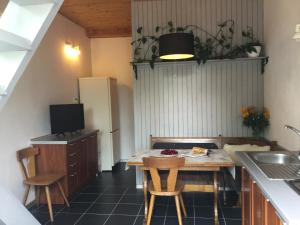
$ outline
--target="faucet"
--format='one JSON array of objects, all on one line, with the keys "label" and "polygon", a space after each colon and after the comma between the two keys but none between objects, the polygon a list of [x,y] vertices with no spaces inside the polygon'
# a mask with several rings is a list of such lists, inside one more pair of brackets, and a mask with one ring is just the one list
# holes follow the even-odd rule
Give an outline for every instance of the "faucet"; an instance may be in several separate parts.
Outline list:
[{"label": "faucet", "polygon": [[294,132],[299,136],[300,136],[300,130],[297,129],[289,125],[286,125],[283,127]]},{"label": "faucet", "polygon": [[[299,136],[300,136],[300,130],[297,129],[289,125],[285,125],[284,128],[287,128],[285,129],[290,130],[294,132]],[[300,157],[300,151],[298,154],[298,157]],[[299,171],[299,176],[300,174],[300,169]]]}]

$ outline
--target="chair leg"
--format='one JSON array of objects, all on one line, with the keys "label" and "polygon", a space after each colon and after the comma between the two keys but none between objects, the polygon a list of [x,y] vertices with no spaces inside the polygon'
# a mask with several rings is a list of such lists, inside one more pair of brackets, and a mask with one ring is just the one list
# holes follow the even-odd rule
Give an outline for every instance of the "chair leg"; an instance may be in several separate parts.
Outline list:
[{"label": "chair leg", "polygon": [[59,189],[62,195],[67,206],[70,207],[68,200],[66,197],[60,182],[57,182]]},{"label": "chair leg", "polygon": [[53,213],[51,199],[50,195],[49,186],[45,186],[46,195],[48,206],[50,217],[51,222],[55,221],[54,220],[53,217]]},{"label": "chair leg", "polygon": [[183,199],[182,194],[179,195],[181,207],[183,212],[184,216],[187,217],[187,214]]},{"label": "chair leg", "polygon": [[153,212],[154,205],[155,201],[155,195],[151,195],[149,209],[147,218],[147,222],[146,225],[150,225]]},{"label": "chair leg", "polygon": [[182,225],[182,218],[181,214],[180,203],[179,196],[175,196],[175,200],[176,204],[177,213],[179,225]]},{"label": "chair leg", "polygon": [[40,186],[36,186],[35,189],[36,187],[36,202],[37,206],[39,206],[40,200]]},{"label": "chair leg", "polygon": [[26,184],[25,186],[25,190],[23,200],[23,204],[26,205],[27,200],[30,188],[30,187],[31,186]]}]

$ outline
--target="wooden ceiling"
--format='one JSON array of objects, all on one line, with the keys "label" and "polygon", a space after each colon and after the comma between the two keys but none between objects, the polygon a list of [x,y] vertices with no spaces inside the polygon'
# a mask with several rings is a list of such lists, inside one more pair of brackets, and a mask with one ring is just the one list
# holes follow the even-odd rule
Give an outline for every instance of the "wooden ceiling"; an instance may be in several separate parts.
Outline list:
[{"label": "wooden ceiling", "polygon": [[61,14],[77,24],[85,28],[88,37],[93,38],[116,37],[127,37],[131,36],[131,0],[65,0],[60,10]]}]

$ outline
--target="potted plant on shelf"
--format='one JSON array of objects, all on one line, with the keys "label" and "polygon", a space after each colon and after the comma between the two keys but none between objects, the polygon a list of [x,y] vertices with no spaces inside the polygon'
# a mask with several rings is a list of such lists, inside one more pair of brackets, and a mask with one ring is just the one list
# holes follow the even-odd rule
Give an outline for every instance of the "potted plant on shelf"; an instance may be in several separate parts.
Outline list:
[{"label": "potted plant on shelf", "polygon": [[[233,20],[227,20],[217,25],[219,26],[215,34],[210,33],[207,31],[196,25],[188,25],[177,27],[171,20],[164,26],[158,26],[153,29],[153,34],[149,35],[145,32],[143,27],[138,27],[136,31],[136,39],[132,41],[133,51],[134,58],[133,63],[149,62],[151,67],[154,68],[154,63],[162,61],[159,54],[159,38],[163,35],[167,34],[186,33],[194,35],[194,57],[191,59],[195,60],[200,64],[205,62],[210,59],[220,59],[233,58],[237,57],[240,53],[244,53],[237,46],[233,46],[234,24],[235,24]],[[199,35],[198,37],[196,32],[205,34],[206,38],[202,40]],[[239,51],[235,50],[238,49]]]},{"label": "potted plant on shelf", "polygon": [[241,113],[243,118],[243,125],[252,129],[252,133],[254,137],[260,137],[268,126],[270,125],[269,118],[270,120],[270,115],[269,111],[265,108],[264,107],[263,111],[257,111],[256,107],[254,106],[250,106],[246,107],[242,107],[241,109]]},{"label": "potted plant on shelf", "polygon": [[262,49],[262,45],[259,41],[255,36],[253,32],[253,28],[252,27],[248,27],[246,31],[244,29],[242,32],[242,36],[246,39],[246,43],[242,46],[242,48],[247,55],[248,57],[252,58],[259,57]]}]

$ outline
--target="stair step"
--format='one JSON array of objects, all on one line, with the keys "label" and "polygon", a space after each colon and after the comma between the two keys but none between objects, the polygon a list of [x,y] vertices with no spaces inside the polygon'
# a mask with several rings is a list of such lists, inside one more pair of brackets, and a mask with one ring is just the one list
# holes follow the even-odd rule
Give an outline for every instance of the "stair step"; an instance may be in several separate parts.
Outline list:
[{"label": "stair step", "polygon": [[26,50],[30,50],[31,48],[31,42],[28,40],[22,37],[7,31],[0,29],[0,51],[15,51]]},{"label": "stair step", "polygon": [[54,3],[57,1],[55,0],[9,0],[19,5],[25,6],[26,5],[32,5],[41,4]]}]

